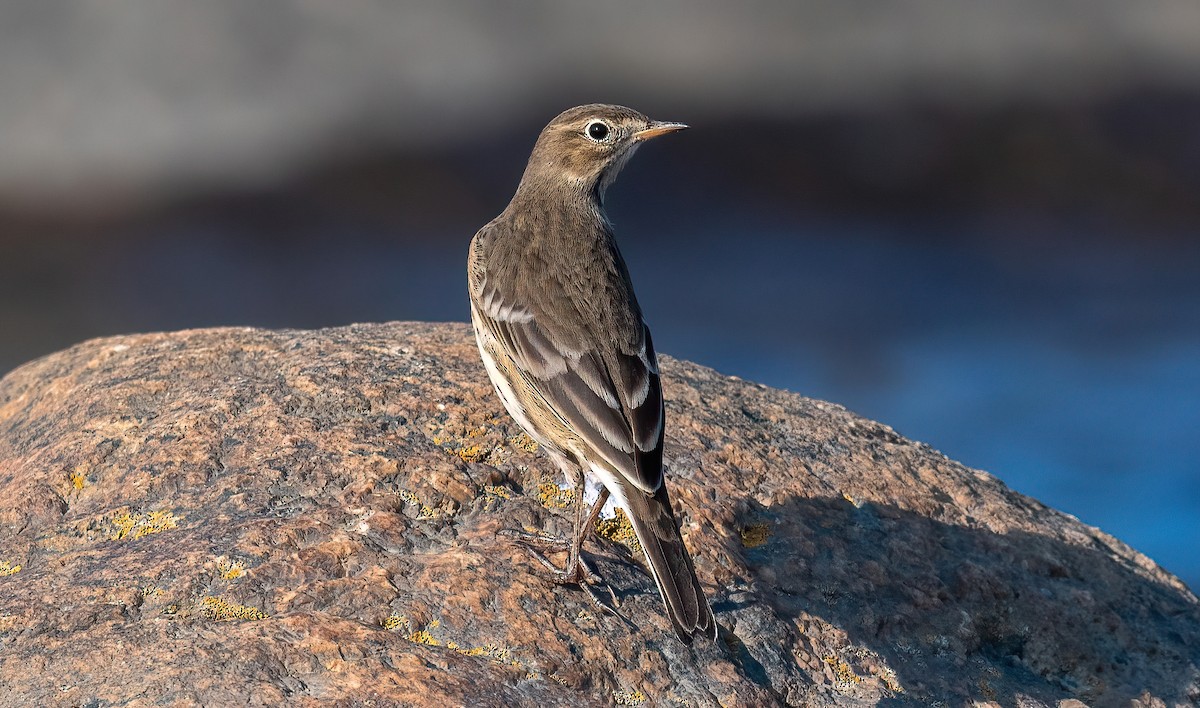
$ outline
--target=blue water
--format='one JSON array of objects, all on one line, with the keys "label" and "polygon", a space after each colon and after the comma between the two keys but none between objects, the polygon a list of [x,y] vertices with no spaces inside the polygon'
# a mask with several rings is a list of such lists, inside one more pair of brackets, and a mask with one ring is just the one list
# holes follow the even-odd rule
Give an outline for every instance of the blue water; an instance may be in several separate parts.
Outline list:
[{"label": "blue water", "polygon": [[[1189,245],[1140,249],[1126,241],[1044,239],[1045,249],[1024,239],[997,240],[993,224],[940,224],[918,232],[944,232],[931,240],[913,239],[913,224],[853,223],[817,218],[746,232],[744,217],[726,225],[733,239],[692,240],[697,248],[677,249],[682,237],[629,243],[625,249],[660,349],[750,379],[838,402],[861,414],[878,419],[968,465],[992,472],[1010,485],[1132,544],[1194,587],[1200,587],[1200,370],[1200,249]],[[673,263],[678,272],[667,278],[656,272],[662,263]]]}]

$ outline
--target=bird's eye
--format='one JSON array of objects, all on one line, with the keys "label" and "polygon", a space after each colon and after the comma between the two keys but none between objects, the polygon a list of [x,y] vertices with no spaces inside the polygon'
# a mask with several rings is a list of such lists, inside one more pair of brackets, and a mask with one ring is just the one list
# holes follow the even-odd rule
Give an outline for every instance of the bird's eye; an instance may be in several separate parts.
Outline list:
[{"label": "bird's eye", "polygon": [[609,127],[604,121],[598,120],[594,120],[587,125],[585,131],[587,136],[591,139],[598,142],[603,141],[609,136],[610,131]]}]

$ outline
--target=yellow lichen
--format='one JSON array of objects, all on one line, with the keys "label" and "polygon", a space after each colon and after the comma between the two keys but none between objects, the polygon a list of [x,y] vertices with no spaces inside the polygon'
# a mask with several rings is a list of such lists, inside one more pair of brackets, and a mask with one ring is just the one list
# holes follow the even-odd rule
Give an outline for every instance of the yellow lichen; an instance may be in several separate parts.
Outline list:
[{"label": "yellow lichen", "polygon": [[538,447],[538,443],[525,433],[521,433],[508,439],[511,446],[527,451],[531,453],[537,451]]},{"label": "yellow lichen", "polygon": [[139,514],[126,511],[115,514],[110,520],[113,530],[109,536],[112,540],[138,539],[150,535],[177,528],[180,518],[168,511],[158,511],[147,514]]},{"label": "yellow lichen", "polygon": [[485,510],[489,511],[493,510],[506,500],[511,498],[511,493],[507,488],[489,485],[483,488],[485,496],[484,505]]},{"label": "yellow lichen", "polygon": [[879,672],[880,678],[888,689],[895,693],[904,693],[905,691],[903,687],[899,682],[895,671],[889,668],[885,668]]},{"label": "yellow lichen", "polygon": [[145,585],[140,590],[140,594],[143,600],[161,596],[165,593],[161,588],[154,585]]},{"label": "yellow lichen", "polygon": [[464,648],[453,642],[448,642],[445,646],[463,655],[475,657],[482,657],[516,668],[526,670],[526,679],[540,679],[541,677],[539,673],[527,667],[520,661],[512,656],[511,650],[492,644]]},{"label": "yellow lichen", "polygon": [[411,622],[407,616],[393,613],[381,621],[381,625],[384,629],[391,630],[401,629],[407,633],[406,637],[410,642],[431,646],[441,646],[441,641],[434,637],[428,630],[440,627],[440,621],[433,621],[424,629],[417,630],[413,628]]},{"label": "yellow lichen", "polygon": [[538,499],[543,506],[553,509],[563,509],[573,507],[577,496],[574,490],[564,489],[549,481],[538,484]]},{"label": "yellow lichen", "polygon": [[759,523],[743,527],[740,532],[741,542],[744,547],[749,548],[756,548],[765,544],[771,535],[770,525],[766,523]]},{"label": "yellow lichen", "polygon": [[415,493],[407,490],[400,490],[397,494],[405,502],[418,508],[419,510],[418,514],[419,518],[424,518],[429,519],[436,518],[442,515],[441,512],[423,503]]},{"label": "yellow lichen", "polygon": [[485,458],[488,453],[479,445],[470,445],[458,449],[455,454],[465,462],[478,462]]},{"label": "yellow lichen", "polygon": [[595,524],[595,530],[598,535],[620,543],[628,548],[636,555],[641,554],[642,549],[632,525],[623,510],[618,508],[613,518],[603,519],[598,519]]},{"label": "yellow lichen", "polygon": [[644,705],[648,700],[646,694],[640,690],[630,692],[614,691],[613,694],[615,705],[638,706]]},{"label": "yellow lichen", "polygon": [[256,607],[236,604],[220,598],[211,596],[204,599],[201,604],[200,611],[201,615],[209,619],[218,621],[233,620],[260,620],[269,617],[266,613]]},{"label": "yellow lichen", "polygon": [[81,468],[77,466],[69,475],[69,480],[74,488],[77,490],[81,490],[87,485],[86,476],[86,472]]},{"label": "yellow lichen", "polygon": [[410,624],[409,620],[405,615],[392,614],[381,621],[381,625],[384,629],[391,630],[399,628],[409,629]]},{"label": "yellow lichen", "polygon": [[484,487],[484,492],[489,495],[502,498],[507,500],[511,498],[511,493],[507,488],[489,485]]},{"label": "yellow lichen", "polygon": [[469,428],[464,437],[456,434],[446,435],[445,429],[431,437],[432,441],[447,452],[466,462],[471,463],[483,462],[492,453],[491,449],[475,443],[467,443],[466,440],[478,438],[486,434],[486,428]]},{"label": "yellow lichen", "polygon": [[22,567],[20,564],[14,565],[7,561],[0,561],[0,576],[11,576],[21,571]]},{"label": "yellow lichen", "polygon": [[407,616],[397,613],[393,613],[379,622],[385,630],[399,630],[404,632],[407,640],[414,643],[434,647],[443,647],[466,656],[486,658],[501,664],[524,670],[526,679],[540,679],[541,675],[513,657],[511,650],[494,644],[465,647],[453,641],[442,642],[429,630],[437,630],[440,626],[440,621],[436,620],[429,622],[424,629],[415,629]]},{"label": "yellow lichen", "polygon": [[861,678],[855,674],[852,668],[843,660],[834,654],[822,657],[824,662],[834,669],[836,683],[838,688],[844,689],[861,682]]},{"label": "yellow lichen", "polygon": [[217,571],[220,577],[225,580],[233,580],[245,575],[245,565],[240,561],[234,561],[229,559],[224,556],[221,556],[216,559],[217,565]]}]

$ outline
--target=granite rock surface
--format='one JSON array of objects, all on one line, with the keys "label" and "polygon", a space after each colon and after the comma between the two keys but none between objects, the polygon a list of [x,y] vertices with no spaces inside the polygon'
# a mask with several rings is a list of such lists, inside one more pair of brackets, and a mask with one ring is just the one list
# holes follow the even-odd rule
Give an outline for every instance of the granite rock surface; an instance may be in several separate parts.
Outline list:
[{"label": "granite rock surface", "polygon": [[684,533],[722,629],[719,642],[684,646],[673,635],[652,581],[628,547],[620,519],[607,522],[588,554],[620,600],[620,618],[603,613],[579,589],[549,584],[525,552],[497,535],[506,527],[568,533],[571,501],[552,465],[506,415],[488,383],[466,324],[389,323],[316,331],[214,329],[96,339],[25,365],[0,380],[0,705],[69,706],[220,705],[412,705],[1183,706],[1200,704],[1200,604],[1186,586],[1126,544],[841,407],[665,358],[668,475]]}]

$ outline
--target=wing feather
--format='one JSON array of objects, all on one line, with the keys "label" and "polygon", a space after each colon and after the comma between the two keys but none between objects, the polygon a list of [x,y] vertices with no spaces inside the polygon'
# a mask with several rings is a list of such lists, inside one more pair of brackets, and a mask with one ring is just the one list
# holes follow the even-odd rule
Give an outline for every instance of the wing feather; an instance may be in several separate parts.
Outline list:
[{"label": "wing feather", "polygon": [[663,404],[657,367],[648,329],[642,322],[637,354],[616,353],[599,341],[580,354],[576,346],[564,346],[540,321],[548,316],[532,304],[515,302],[495,287],[486,287],[478,313],[547,409],[570,427],[595,453],[636,487],[652,494],[662,483]]}]

